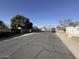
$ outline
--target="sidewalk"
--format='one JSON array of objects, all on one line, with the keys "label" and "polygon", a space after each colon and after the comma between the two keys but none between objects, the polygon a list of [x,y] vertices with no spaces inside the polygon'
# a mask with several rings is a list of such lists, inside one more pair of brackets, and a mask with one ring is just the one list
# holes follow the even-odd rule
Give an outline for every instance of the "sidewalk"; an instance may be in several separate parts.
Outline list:
[{"label": "sidewalk", "polygon": [[72,38],[68,38],[64,32],[58,32],[56,33],[57,35],[61,40],[67,47],[69,50],[73,55],[76,59],[79,59],[79,42],[75,41],[74,42],[75,38],[74,40]]}]

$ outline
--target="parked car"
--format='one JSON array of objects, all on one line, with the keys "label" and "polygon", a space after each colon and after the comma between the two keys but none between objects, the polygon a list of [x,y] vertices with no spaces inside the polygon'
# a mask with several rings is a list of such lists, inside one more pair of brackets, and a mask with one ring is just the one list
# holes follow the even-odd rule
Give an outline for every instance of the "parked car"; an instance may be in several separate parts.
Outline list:
[{"label": "parked car", "polygon": [[55,33],[56,32],[55,28],[52,28],[51,31]]}]

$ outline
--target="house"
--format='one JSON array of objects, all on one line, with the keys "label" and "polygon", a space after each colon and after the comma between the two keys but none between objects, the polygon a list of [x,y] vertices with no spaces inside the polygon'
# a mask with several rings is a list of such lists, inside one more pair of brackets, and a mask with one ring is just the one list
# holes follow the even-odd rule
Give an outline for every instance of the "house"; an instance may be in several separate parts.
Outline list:
[{"label": "house", "polygon": [[5,32],[10,31],[8,28],[1,26],[0,27],[0,32]]}]

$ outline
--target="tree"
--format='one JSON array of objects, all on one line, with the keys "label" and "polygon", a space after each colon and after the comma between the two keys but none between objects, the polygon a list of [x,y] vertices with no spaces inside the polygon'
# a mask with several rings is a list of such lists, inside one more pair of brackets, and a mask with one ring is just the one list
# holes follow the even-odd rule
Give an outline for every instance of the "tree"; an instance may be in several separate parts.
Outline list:
[{"label": "tree", "polygon": [[64,19],[66,20],[61,21],[63,20],[60,21],[60,25],[64,27],[71,26],[75,25],[74,24],[71,20],[72,19]]},{"label": "tree", "polygon": [[32,22],[27,22],[26,25],[27,30],[28,29],[32,29],[33,25]]},{"label": "tree", "polygon": [[78,26],[79,28],[79,22],[74,22],[74,26]]},{"label": "tree", "polygon": [[31,23],[33,22],[29,22],[30,20],[28,18],[21,15],[18,15],[14,16],[11,20],[11,27],[13,30],[17,30],[20,26],[21,30],[22,33],[23,31],[23,29],[32,29],[33,24]]},{"label": "tree", "polygon": [[31,30],[33,27],[33,23],[31,22],[26,22],[26,29],[29,29],[29,32],[33,31]]},{"label": "tree", "polygon": [[14,16],[11,20],[11,25],[12,29],[18,29],[18,27],[24,27],[26,22],[26,18],[25,17],[20,15],[18,15]]}]

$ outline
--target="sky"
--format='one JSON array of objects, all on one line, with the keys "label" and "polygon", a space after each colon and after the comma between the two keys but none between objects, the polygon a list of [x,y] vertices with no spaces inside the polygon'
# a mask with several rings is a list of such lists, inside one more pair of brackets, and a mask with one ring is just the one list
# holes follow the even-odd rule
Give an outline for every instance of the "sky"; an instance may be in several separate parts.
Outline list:
[{"label": "sky", "polygon": [[72,21],[79,21],[79,0],[0,0],[0,20],[4,21],[6,24],[10,24],[10,20],[11,20],[13,16],[20,15],[22,15],[29,18],[30,20],[34,25],[35,26],[41,27],[46,26],[55,26],[59,25],[59,21],[61,20],[68,19],[72,19]]}]

